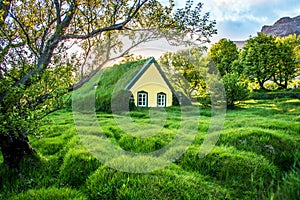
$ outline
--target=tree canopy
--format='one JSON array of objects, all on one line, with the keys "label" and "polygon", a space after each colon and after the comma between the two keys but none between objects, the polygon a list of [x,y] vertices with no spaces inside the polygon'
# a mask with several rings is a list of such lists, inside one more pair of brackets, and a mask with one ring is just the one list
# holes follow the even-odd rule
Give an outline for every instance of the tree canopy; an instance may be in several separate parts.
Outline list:
[{"label": "tree canopy", "polygon": [[209,55],[217,67],[221,76],[223,76],[227,73],[229,73],[233,71],[233,64],[236,59],[238,59],[238,55],[239,55],[238,49],[235,43],[229,39],[223,38],[216,43],[212,45],[209,51]]},{"label": "tree canopy", "polygon": [[274,81],[277,85],[283,88],[287,88],[289,82],[292,78],[296,76],[297,64],[297,39],[292,37],[293,36],[282,38],[277,38],[271,35],[270,36],[260,33],[255,37],[248,39],[240,54],[239,60],[240,64],[243,68],[244,73],[252,80],[257,80],[260,86],[260,88],[265,89],[264,84],[265,82],[270,80]]}]

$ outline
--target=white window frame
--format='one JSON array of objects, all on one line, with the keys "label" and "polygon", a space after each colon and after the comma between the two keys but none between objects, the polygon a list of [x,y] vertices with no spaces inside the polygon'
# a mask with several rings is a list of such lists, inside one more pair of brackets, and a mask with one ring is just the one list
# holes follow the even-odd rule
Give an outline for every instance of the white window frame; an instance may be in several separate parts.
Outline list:
[{"label": "white window frame", "polygon": [[137,107],[148,107],[148,93],[144,91],[141,91],[137,93]]},{"label": "white window frame", "polygon": [[166,107],[166,94],[162,92],[160,93],[158,93],[157,96],[157,107]]}]

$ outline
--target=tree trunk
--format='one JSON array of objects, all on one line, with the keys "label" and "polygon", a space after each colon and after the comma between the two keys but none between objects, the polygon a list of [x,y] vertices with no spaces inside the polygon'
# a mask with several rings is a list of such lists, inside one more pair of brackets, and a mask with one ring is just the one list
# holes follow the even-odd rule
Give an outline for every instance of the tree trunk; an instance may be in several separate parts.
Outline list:
[{"label": "tree trunk", "polygon": [[28,137],[24,134],[20,133],[17,137],[12,134],[13,135],[5,135],[0,133],[0,148],[4,159],[4,163],[8,165],[11,169],[13,168],[17,168],[20,161],[27,155],[33,155],[35,152],[31,147],[29,143]]},{"label": "tree trunk", "polygon": [[264,82],[260,80],[258,80],[258,81],[260,88],[261,89],[266,90],[264,86]]}]

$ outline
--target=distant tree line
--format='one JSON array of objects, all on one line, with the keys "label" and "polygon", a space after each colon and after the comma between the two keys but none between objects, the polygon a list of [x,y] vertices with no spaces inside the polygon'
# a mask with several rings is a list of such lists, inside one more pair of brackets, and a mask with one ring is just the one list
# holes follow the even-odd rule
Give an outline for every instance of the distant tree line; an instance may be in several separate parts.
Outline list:
[{"label": "distant tree line", "polygon": [[280,88],[287,89],[289,84],[300,72],[299,62],[300,56],[300,38],[295,35],[291,35],[287,37],[281,38],[273,36],[269,36],[263,33],[259,33],[256,37],[252,37],[247,40],[245,45],[242,49],[238,49],[237,45],[232,41],[225,38],[221,39],[216,43],[212,45],[205,57],[204,54],[204,49],[195,47],[190,49],[182,50],[175,53],[167,53],[161,56],[160,61],[169,75],[171,80],[177,89],[182,91],[191,98],[196,98],[204,104],[210,104],[210,94],[212,85],[207,84],[211,81],[211,74],[218,74],[220,80],[222,80],[226,94],[227,106],[232,107],[236,102],[247,98],[250,92],[249,87],[249,83],[258,83],[259,89],[266,90],[265,83],[270,80]]},{"label": "distant tree line", "polygon": [[281,38],[270,35],[270,36],[260,32],[258,35],[247,40],[245,45],[240,51],[234,43],[234,42],[227,39],[222,39],[220,40],[210,48],[209,55],[212,60],[216,65],[219,71],[222,76],[227,73],[238,73],[240,76],[245,75],[251,81],[257,81],[260,88],[266,90],[265,83],[268,81],[272,81],[280,88],[287,89],[289,82],[299,74],[300,70],[299,68],[300,50],[299,46],[300,42],[300,37],[293,35]]}]

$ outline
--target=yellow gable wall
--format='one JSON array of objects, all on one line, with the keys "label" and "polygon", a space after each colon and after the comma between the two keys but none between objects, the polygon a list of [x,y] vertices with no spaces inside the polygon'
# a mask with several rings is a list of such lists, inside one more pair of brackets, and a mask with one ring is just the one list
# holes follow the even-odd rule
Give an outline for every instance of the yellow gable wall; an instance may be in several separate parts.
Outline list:
[{"label": "yellow gable wall", "polygon": [[165,81],[153,63],[149,66],[149,67],[144,73],[131,88],[130,90],[133,94],[136,106],[137,104],[137,93],[140,91],[144,91],[148,93],[148,107],[157,107],[157,94],[161,92],[165,93],[166,95],[166,106],[171,106],[172,104],[172,93]]}]

